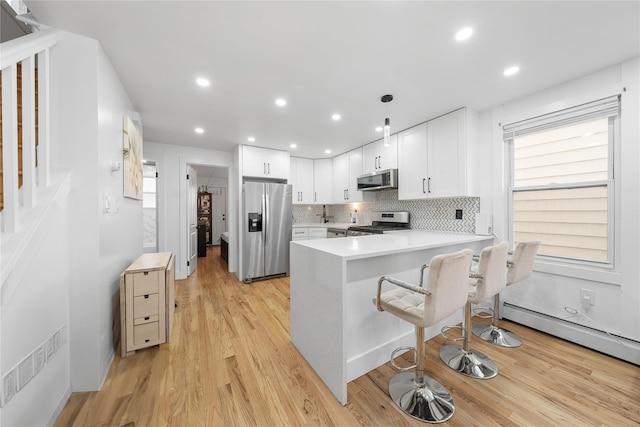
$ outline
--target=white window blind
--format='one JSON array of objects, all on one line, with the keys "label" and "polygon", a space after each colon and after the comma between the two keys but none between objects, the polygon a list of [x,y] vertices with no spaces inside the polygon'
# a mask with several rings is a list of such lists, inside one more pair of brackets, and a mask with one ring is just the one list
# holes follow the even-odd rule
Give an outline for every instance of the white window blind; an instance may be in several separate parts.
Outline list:
[{"label": "white window blind", "polygon": [[612,263],[613,176],[612,153],[615,124],[618,113],[619,98],[616,96],[512,124],[504,127],[505,140],[512,145],[511,202],[511,230],[514,241],[540,240],[542,244],[538,254],[542,255],[593,262]]}]

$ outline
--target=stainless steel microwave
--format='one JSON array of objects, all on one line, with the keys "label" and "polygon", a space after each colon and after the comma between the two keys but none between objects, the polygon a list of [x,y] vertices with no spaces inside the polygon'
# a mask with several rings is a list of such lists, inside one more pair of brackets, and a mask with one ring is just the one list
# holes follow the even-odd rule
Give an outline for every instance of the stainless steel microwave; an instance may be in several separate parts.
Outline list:
[{"label": "stainless steel microwave", "polygon": [[378,171],[373,173],[362,175],[357,178],[357,190],[368,191],[376,191],[388,189],[396,189],[398,180],[397,177],[397,169],[387,169],[389,170]]}]

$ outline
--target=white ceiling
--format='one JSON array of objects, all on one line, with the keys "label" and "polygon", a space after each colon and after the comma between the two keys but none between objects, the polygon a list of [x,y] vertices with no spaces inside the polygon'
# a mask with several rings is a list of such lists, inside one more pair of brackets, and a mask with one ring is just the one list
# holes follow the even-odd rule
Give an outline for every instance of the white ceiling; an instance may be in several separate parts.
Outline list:
[{"label": "white ceiling", "polygon": [[[328,157],[323,150],[332,149],[332,156],[380,138],[373,128],[381,125],[388,110],[393,133],[463,106],[484,110],[640,55],[640,1],[441,2],[429,1],[224,2],[218,1],[26,1],[38,22],[99,40],[115,68],[143,122],[145,141],[150,141],[231,151],[236,144],[246,144],[248,135],[256,137],[255,145],[291,151],[292,155],[315,158]],[[455,32],[466,25],[474,28],[474,36],[463,44],[454,40]],[[507,79],[501,72],[512,64],[520,65],[520,73]],[[207,90],[194,85],[197,76],[209,77],[211,85]],[[379,99],[386,93],[395,95],[388,108]],[[274,100],[281,96],[289,102],[285,108],[275,107]],[[331,121],[332,113],[341,113],[341,122]],[[196,125],[206,129],[203,135],[193,133]],[[288,145],[294,141],[299,147],[293,151]]]}]

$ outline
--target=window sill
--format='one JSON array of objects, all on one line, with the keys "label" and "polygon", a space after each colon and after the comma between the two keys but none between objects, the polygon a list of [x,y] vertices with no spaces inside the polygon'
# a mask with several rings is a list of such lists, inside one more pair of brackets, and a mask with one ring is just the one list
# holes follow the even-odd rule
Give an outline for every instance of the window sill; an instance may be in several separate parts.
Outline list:
[{"label": "window sill", "polygon": [[621,278],[620,273],[607,267],[599,267],[588,265],[573,265],[565,263],[561,263],[548,260],[537,260],[534,265],[534,271],[550,274],[609,284],[621,286]]}]

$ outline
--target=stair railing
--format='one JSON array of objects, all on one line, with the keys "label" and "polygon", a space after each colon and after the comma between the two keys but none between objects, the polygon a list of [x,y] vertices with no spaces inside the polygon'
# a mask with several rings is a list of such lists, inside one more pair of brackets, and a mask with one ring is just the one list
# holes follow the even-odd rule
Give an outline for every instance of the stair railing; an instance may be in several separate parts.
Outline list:
[{"label": "stair railing", "polygon": [[[1,231],[5,234],[14,234],[20,227],[20,216],[21,210],[34,207],[37,203],[37,190],[50,185],[50,137],[49,130],[50,108],[49,73],[50,49],[58,42],[59,32],[53,29],[47,29],[12,40],[0,44],[0,62],[2,74],[2,129],[1,140],[2,152],[1,187],[2,209],[0,213]],[[18,114],[18,90],[21,90],[21,115]],[[18,69],[21,69],[21,88],[18,87]],[[37,83],[38,103],[36,113],[36,85]],[[22,173],[22,187],[18,182]],[[22,139],[22,147],[18,145]],[[36,66],[38,78],[36,80]],[[36,134],[38,139],[36,148]],[[38,125],[36,133],[36,121]]]}]

